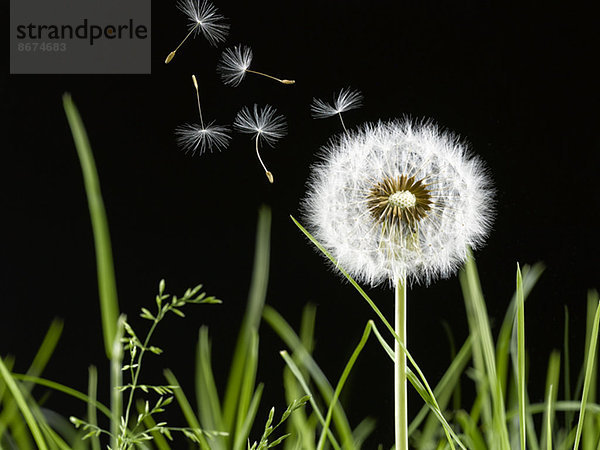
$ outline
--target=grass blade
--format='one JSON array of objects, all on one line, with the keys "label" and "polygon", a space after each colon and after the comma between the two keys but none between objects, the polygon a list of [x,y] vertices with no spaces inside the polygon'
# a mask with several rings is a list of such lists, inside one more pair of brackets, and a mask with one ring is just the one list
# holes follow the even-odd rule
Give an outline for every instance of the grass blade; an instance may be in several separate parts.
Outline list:
[{"label": "grass blade", "polygon": [[[600,417],[588,416],[584,419],[582,434],[582,444],[583,450],[597,450],[600,445]],[[598,292],[594,290],[588,291],[587,306],[586,339],[586,350],[589,351],[590,342],[593,342],[592,338],[594,322],[594,312],[595,308],[598,303]],[[592,365],[587,402],[592,403],[596,402],[597,389],[598,383],[597,375],[598,365],[598,357],[592,358]]]},{"label": "grass blade", "polygon": [[90,214],[94,238],[97,267],[97,275],[104,343],[106,355],[110,360],[117,324],[117,319],[119,315],[119,310],[110,236],[98,175],[95,164],[93,155],[84,126],[78,111],[70,95],[66,92],[63,96],[63,105],[71,130],[81,166]]},{"label": "grass blade", "polygon": [[[211,358],[211,345],[207,326],[201,326],[199,333],[196,363],[196,389],[197,405],[202,426],[207,429],[223,430],[221,407],[212,369]],[[215,441],[215,449],[219,449],[225,444],[221,440]]]},{"label": "grass blade", "polygon": [[186,396],[181,388],[177,379],[171,370],[165,369],[164,375],[170,385],[179,387],[173,390],[175,397],[180,407],[189,426],[193,429],[195,434],[199,441],[199,445],[202,450],[212,450],[205,438],[204,434],[197,430],[201,430],[200,424],[191,406],[188,401]]},{"label": "grass blade", "polygon": [[[97,383],[98,379],[96,367],[90,365],[88,372],[88,392],[87,413],[87,422],[94,426],[98,426],[97,417],[96,399],[97,395]],[[100,443],[98,435],[92,435],[90,438],[92,450],[100,450]]]},{"label": "grass blade", "polygon": [[[331,444],[335,450],[341,450],[341,448],[337,441],[329,429],[325,429],[325,420],[315,400],[315,398],[300,370],[286,351],[281,351],[280,354],[286,363],[288,367],[294,375],[304,390],[305,394],[310,396],[309,401],[315,413],[326,432]],[[350,446],[344,446],[344,448],[353,448]]]},{"label": "grass blade", "polygon": [[591,383],[596,380],[592,380],[593,371],[595,363],[598,334],[600,319],[600,303],[596,299],[597,305],[594,317],[593,326],[590,337],[588,350],[586,357],[586,366],[580,410],[574,446],[574,450],[578,450],[584,422],[587,402]]},{"label": "grass blade", "polygon": [[545,412],[546,419],[544,423],[545,432],[542,437],[546,442],[546,450],[552,450],[552,432],[553,400],[553,386],[551,383],[548,390],[547,401],[547,408]]},{"label": "grass blade", "polygon": [[253,334],[258,334],[258,329],[266,296],[269,269],[271,210],[267,207],[262,207],[259,212],[256,239],[254,264],[249,296],[246,312],[241,326],[230,370],[223,406],[223,421],[225,428],[231,435],[235,435],[235,427],[239,417],[245,417],[246,411],[240,409],[241,402],[245,404],[244,408],[248,407],[251,399],[247,398],[242,402],[241,396],[244,385],[248,385],[248,378],[255,378],[255,371],[249,370],[250,364],[248,357]]},{"label": "grass blade", "polygon": [[325,436],[330,424],[334,407],[337,402],[342,389],[358,357],[362,351],[369,337],[372,328],[374,324],[373,321],[369,320],[366,326],[361,339],[352,354],[344,369],[336,387],[334,394],[329,406],[323,430],[317,448],[318,450],[322,450],[325,443]]},{"label": "grass blade", "polygon": [[37,445],[40,450],[45,450],[48,448],[36,421],[33,414],[26,401],[19,387],[1,358],[0,359],[0,375],[17,404],[17,405],[23,416]]},{"label": "grass blade", "polygon": [[16,379],[36,384],[41,386],[45,386],[73,397],[86,402],[93,402],[94,407],[104,414],[106,417],[110,418],[111,414],[110,409],[104,405],[92,399],[86,394],[64,385],[53,381],[41,378],[27,375],[13,373],[12,376]]},{"label": "grass blade", "polygon": [[517,373],[518,395],[519,414],[520,446],[522,450],[526,449],[526,424],[525,409],[526,405],[525,394],[525,384],[526,380],[525,367],[525,355],[524,306],[523,283],[520,267],[517,263],[516,287],[517,295],[517,356],[518,362]]},{"label": "grass blade", "polygon": [[545,415],[542,422],[541,445],[541,449],[550,448],[548,443],[552,436],[550,428],[554,419],[554,405],[557,399],[560,374],[560,365],[561,359],[559,351],[553,351],[550,356],[548,366],[546,378],[546,390],[545,397],[547,400],[547,407],[544,412]]},{"label": "grass blade", "polygon": [[478,389],[482,392],[488,388],[491,394],[493,414],[491,414],[491,425],[488,430],[490,442],[499,442],[499,449],[510,450],[510,445],[506,423],[506,415],[502,387],[496,370],[495,355],[490,325],[477,271],[473,257],[470,255],[460,275],[460,279],[464,294],[469,326],[473,335],[473,357],[479,359],[480,371],[486,383],[485,388],[479,386],[482,381],[478,381]]}]

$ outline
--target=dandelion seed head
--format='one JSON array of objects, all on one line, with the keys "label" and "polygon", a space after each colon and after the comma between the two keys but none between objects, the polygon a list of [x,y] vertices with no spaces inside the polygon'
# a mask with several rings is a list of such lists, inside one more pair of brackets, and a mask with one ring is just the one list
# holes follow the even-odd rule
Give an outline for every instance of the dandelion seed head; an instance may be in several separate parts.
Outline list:
[{"label": "dandelion seed head", "polygon": [[204,126],[197,124],[185,124],[177,128],[175,132],[178,145],[187,153],[191,152],[193,156],[197,153],[200,155],[208,150],[212,152],[214,149],[218,151],[225,150],[228,146],[231,138],[230,131],[227,127],[216,125],[212,122]]},{"label": "dandelion seed head", "polygon": [[311,231],[343,268],[359,281],[374,286],[387,282],[391,286],[404,276],[412,283],[428,284],[437,278],[450,276],[465,261],[469,248],[476,248],[482,244],[489,231],[493,214],[493,190],[481,159],[470,155],[465,143],[451,133],[442,130],[432,122],[403,119],[391,122],[364,125],[357,131],[340,136],[323,149],[322,159],[314,166],[307,195],[302,204],[303,213]]},{"label": "dandelion seed head", "polygon": [[254,104],[252,109],[244,107],[239,111],[234,120],[233,125],[236,130],[242,133],[251,134],[256,139],[262,140],[270,146],[274,146],[277,141],[286,135],[287,131],[287,125],[284,116],[277,114],[277,110],[273,107],[269,105],[259,108],[257,104]]},{"label": "dandelion seed head", "polygon": [[188,29],[195,34],[202,33],[204,37],[208,40],[211,45],[216,46],[221,42],[225,42],[229,29],[229,25],[223,21],[227,19],[217,11],[219,10],[211,3],[206,0],[179,0],[177,4],[178,9],[182,11],[188,18],[189,22]]},{"label": "dandelion seed head", "polygon": [[247,70],[252,62],[253,54],[250,47],[241,44],[233,47],[225,49],[222,53],[219,61],[217,65],[217,70],[224,84],[234,87],[239,85],[244,78]]},{"label": "dandelion seed head", "polygon": [[334,96],[334,103],[330,104],[314,97],[310,107],[312,117],[316,119],[321,118],[325,118],[333,116],[349,110],[356,109],[362,106],[363,97],[360,91],[349,88],[344,88]]}]

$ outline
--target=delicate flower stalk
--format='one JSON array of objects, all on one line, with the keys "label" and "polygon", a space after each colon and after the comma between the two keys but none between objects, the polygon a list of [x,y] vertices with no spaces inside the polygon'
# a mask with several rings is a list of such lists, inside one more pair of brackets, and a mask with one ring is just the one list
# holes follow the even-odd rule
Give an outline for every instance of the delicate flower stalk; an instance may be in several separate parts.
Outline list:
[{"label": "delicate flower stalk", "polygon": [[[407,358],[398,341],[395,341],[394,352],[395,356],[394,363],[394,400],[395,422],[395,448],[398,450],[408,450],[408,411],[407,388]],[[394,327],[395,331],[405,348],[407,348],[406,334],[407,302],[406,278],[401,278],[396,281],[395,290],[395,312]]]},{"label": "delicate flower stalk", "polygon": [[229,29],[229,25],[223,22],[225,18],[219,13],[217,8],[211,3],[206,0],[204,0],[200,4],[200,0],[179,0],[177,6],[188,18],[190,23],[188,33],[180,43],[173,51],[169,53],[165,60],[165,64],[168,64],[174,57],[177,51],[190,36],[202,33],[211,45],[215,46],[219,43],[225,41]]},{"label": "delicate flower stalk", "polygon": [[224,50],[217,66],[217,72],[219,73],[224,84],[234,87],[238,86],[245,77],[246,73],[251,73],[272,79],[280,83],[288,85],[295,84],[295,80],[281,79],[265,73],[249,69],[253,56],[251,48],[241,44]]},{"label": "delicate flower stalk", "polygon": [[271,184],[274,182],[273,174],[268,170],[261,157],[259,150],[259,140],[264,140],[267,145],[274,146],[275,142],[285,136],[287,129],[285,118],[281,115],[276,115],[276,109],[268,105],[261,109],[255,104],[251,112],[247,107],[243,107],[238,113],[234,121],[234,128],[239,132],[253,135],[257,157],[265,172],[267,178]]},{"label": "delicate flower stalk", "polygon": [[195,75],[192,75],[192,80],[195,88],[200,124],[185,124],[176,129],[176,135],[178,143],[186,153],[190,151],[194,154],[198,151],[200,155],[209,149],[212,153],[213,148],[220,151],[227,147],[231,138],[228,127],[215,125],[213,121],[205,125],[202,113],[198,84]]},{"label": "delicate flower stalk", "polygon": [[395,342],[394,375],[395,434],[396,450],[408,450],[407,383],[406,356],[399,343],[406,348],[407,300],[407,287],[410,282],[428,284],[435,279],[451,275],[466,259],[470,248],[475,248],[482,243],[490,228],[492,216],[492,189],[481,160],[469,155],[465,144],[453,134],[442,130],[431,122],[404,119],[386,123],[368,124],[354,132],[348,132],[334,140],[324,149],[322,161],[314,166],[308,193],[303,203],[304,212],[312,234],[332,256],[353,278],[374,286],[386,283],[395,288],[395,332],[400,340]]},{"label": "delicate flower stalk", "polygon": [[333,105],[314,97],[310,107],[312,117],[316,119],[327,118],[336,115],[338,116],[341,122],[343,128],[347,133],[347,129],[342,118],[342,113],[349,110],[356,109],[362,106],[363,97],[360,91],[347,88],[345,88],[335,95]]}]

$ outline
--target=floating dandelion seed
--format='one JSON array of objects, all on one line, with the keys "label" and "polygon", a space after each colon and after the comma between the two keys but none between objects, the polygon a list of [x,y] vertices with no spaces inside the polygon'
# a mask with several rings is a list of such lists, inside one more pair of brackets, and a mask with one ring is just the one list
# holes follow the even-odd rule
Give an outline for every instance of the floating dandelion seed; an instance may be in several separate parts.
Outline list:
[{"label": "floating dandelion seed", "polygon": [[439,277],[449,276],[467,258],[469,249],[481,244],[491,225],[492,190],[483,165],[479,159],[469,156],[465,145],[454,135],[441,130],[431,122],[416,122],[405,119],[393,122],[366,125],[356,132],[345,134],[325,149],[323,161],[315,166],[308,193],[303,205],[306,218],[315,237],[351,276],[373,286],[386,282],[395,287],[395,333],[400,338],[396,341],[394,364],[395,449],[408,450],[406,356],[399,343],[406,349],[406,282],[429,283]]},{"label": "floating dandelion seed", "polygon": [[345,88],[335,95],[333,105],[314,97],[310,107],[312,117],[316,119],[327,118],[336,115],[338,115],[345,131],[347,131],[341,113],[349,110],[356,109],[362,106],[363,97],[360,91],[347,88]]},{"label": "floating dandelion seed", "polygon": [[255,142],[256,153],[260,163],[261,164],[270,183],[274,182],[273,175],[266,167],[259,153],[259,140],[264,140],[266,144],[272,147],[278,140],[285,136],[287,129],[285,118],[281,115],[277,115],[276,109],[268,105],[259,109],[258,105],[254,104],[252,111],[248,107],[243,107],[236,116],[233,124],[234,128],[240,132],[252,135]]},{"label": "floating dandelion seed", "polygon": [[198,109],[200,120],[200,124],[186,124],[177,128],[175,132],[178,144],[183,148],[186,153],[190,151],[194,154],[198,151],[200,155],[209,149],[212,153],[213,148],[220,150],[227,148],[231,138],[228,128],[224,126],[214,125],[214,121],[205,125],[200,104],[199,91],[197,81],[195,75],[191,75],[195,87]]},{"label": "floating dandelion seed", "polygon": [[249,69],[253,56],[251,48],[241,44],[224,50],[217,66],[217,72],[219,73],[224,84],[234,87],[238,86],[242,81],[247,73],[252,73],[266,77],[287,85],[294,84],[295,80],[280,79],[270,75]]},{"label": "floating dandelion seed", "polygon": [[177,7],[189,18],[189,32],[175,50],[170,53],[165,60],[165,64],[169,63],[174,57],[176,52],[191,35],[202,33],[211,45],[215,46],[219,43],[225,41],[229,29],[229,25],[223,22],[225,19],[214,5],[206,0],[203,0],[201,4],[199,0],[178,0]]}]

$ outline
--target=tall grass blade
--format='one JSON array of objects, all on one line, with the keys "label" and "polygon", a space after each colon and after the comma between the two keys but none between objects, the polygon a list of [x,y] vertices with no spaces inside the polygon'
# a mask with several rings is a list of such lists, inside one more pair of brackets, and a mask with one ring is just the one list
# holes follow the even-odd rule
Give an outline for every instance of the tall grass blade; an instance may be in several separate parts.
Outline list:
[{"label": "tall grass blade", "polygon": [[166,369],[163,373],[169,384],[173,386],[177,386],[178,388],[174,390],[175,397],[188,424],[194,431],[194,433],[199,441],[199,445],[202,450],[211,450],[211,449],[204,435],[201,431],[201,426],[185,394],[181,388],[177,379],[171,370]]},{"label": "tall grass blade", "polygon": [[48,447],[36,420],[35,419],[32,411],[29,407],[15,379],[12,377],[10,372],[4,363],[2,358],[0,358],[0,376],[10,392],[16,403],[27,424],[35,442],[40,450],[46,450]]},{"label": "tall grass blade", "polygon": [[[90,366],[88,370],[88,397],[89,399],[87,403],[87,419],[88,423],[94,426],[98,427],[96,402],[97,396],[97,386],[98,378],[96,366]],[[90,437],[90,439],[92,450],[100,450],[100,444],[99,437],[95,434]]]},{"label": "tall grass blade", "polygon": [[317,448],[318,450],[322,450],[325,444],[325,436],[330,424],[334,407],[337,402],[342,389],[355,363],[363,349],[367,341],[374,323],[370,320],[367,324],[363,333],[363,335],[352,354],[344,369],[336,387],[334,394],[329,406],[324,426]]},{"label": "tall grass blade", "polygon": [[[471,358],[471,337],[468,337],[448,368],[434,389],[434,393],[437,397],[440,408],[444,411],[460,384],[460,378]],[[438,419],[433,415],[429,415],[422,431],[419,441],[423,443],[432,442],[433,437],[438,430],[440,425]],[[431,410],[427,405],[424,405],[409,426],[409,437],[414,433]]]},{"label": "tall grass blade", "polygon": [[[196,359],[196,390],[197,406],[202,426],[206,429],[224,430],[221,407],[212,369],[211,358],[211,344],[207,326],[202,326],[199,332],[198,345]],[[224,448],[224,441],[218,439],[213,444],[215,450]]]},{"label": "tall grass blade", "polygon": [[119,310],[110,236],[98,175],[89,141],[82,120],[70,94],[66,93],[63,96],[63,105],[71,130],[81,166],[90,214],[94,237],[98,284],[104,343],[106,355],[110,360],[117,324],[117,319],[119,315]]},{"label": "tall grass blade", "polygon": [[600,302],[596,301],[597,306],[593,321],[593,325],[590,337],[586,356],[585,375],[580,409],[574,446],[574,450],[578,450],[585,417],[586,407],[592,382],[597,381],[592,379],[594,368],[596,361],[596,354],[598,338],[598,334],[600,319]]},{"label": "tall grass blade", "polygon": [[[551,443],[552,433],[551,426],[554,419],[554,405],[557,399],[560,375],[560,365],[561,359],[559,351],[553,351],[550,356],[547,370],[545,398],[547,399],[547,406],[544,412],[544,417],[542,422],[541,445],[541,449],[548,448]],[[547,443],[550,438],[550,444]]]},{"label": "tall grass blade", "polygon": [[544,428],[542,433],[542,439],[545,440],[546,446],[546,450],[552,450],[552,429],[553,407],[553,386],[551,383],[548,390],[547,399],[547,408],[545,412]]},{"label": "tall grass blade", "polygon": [[262,207],[259,212],[253,270],[247,307],[238,337],[230,370],[223,406],[223,423],[226,430],[235,436],[235,426],[240,424],[239,417],[245,417],[252,392],[246,389],[246,396],[242,398],[244,386],[248,384],[248,379],[255,379],[255,366],[248,358],[253,334],[258,334],[258,329],[266,296],[269,270],[271,212],[268,207]]},{"label": "tall grass blade", "polygon": [[[315,397],[303,376],[300,370],[286,351],[281,351],[280,354],[290,370],[303,388],[305,394],[310,396],[309,400],[314,412],[322,426],[325,427],[325,419],[315,399]],[[326,429],[327,436],[331,444],[335,450],[341,450],[341,448],[330,429]],[[344,445],[344,448],[352,449],[351,443],[351,439],[348,441],[351,445]]]},{"label": "tall grass blade", "polygon": [[248,438],[251,426],[257,410],[261,395],[256,393],[254,388],[258,366],[258,354],[259,342],[257,330],[252,330],[248,350],[246,357],[245,372],[242,382],[239,397],[237,414],[235,430],[233,435],[234,443],[233,450],[242,450]]},{"label": "tall grass blade", "polygon": [[[498,377],[501,383],[502,392],[507,392],[507,385],[510,353],[509,349],[511,342],[513,332],[515,329],[514,325],[517,312],[517,294],[516,289],[502,323],[498,336],[496,344],[496,361]],[[537,263],[532,266],[526,265],[521,269],[522,277],[522,292],[524,301],[526,301],[529,294],[539,279],[546,267],[541,263]]]},{"label": "tall grass blade", "polygon": [[[460,278],[465,300],[469,325],[473,338],[474,359],[479,358],[480,373],[484,378],[491,395],[492,415],[486,419],[491,421],[488,436],[490,442],[495,442],[501,450],[510,450],[510,444],[506,422],[506,415],[502,387],[496,370],[495,355],[490,325],[477,271],[473,258],[471,254],[460,274]],[[481,395],[484,391],[478,386]]]},{"label": "tall grass blade", "polygon": [[[58,319],[54,319],[51,323],[49,328],[45,335],[43,340],[26,373],[30,377],[37,377],[42,373],[55,349],[63,330],[63,322]],[[14,402],[8,402],[0,413],[0,436],[2,435],[5,425],[10,425],[14,419],[20,418],[16,413],[18,409],[18,405]],[[25,396],[29,395],[35,384],[24,379],[24,382],[20,384],[20,388]],[[15,373],[11,375],[15,378]]]},{"label": "tall grass blade", "polygon": [[[597,450],[600,445],[600,416],[595,417],[588,415],[585,419],[583,424],[582,439],[582,444],[583,450]],[[594,322],[594,314],[595,308],[598,303],[598,292],[591,289],[588,293],[587,303],[586,340],[586,353],[589,352],[589,348],[591,344],[592,340]],[[590,377],[589,389],[587,403],[596,403],[598,383],[598,357],[592,358],[592,367]]]},{"label": "tall grass blade", "polygon": [[523,283],[520,267],[517,263],[516,285],[517,297],[517,357],[518,361],[517,372],[518,396],[519,413],[520,449],[525,450],[526,446],[526,397],[525,386],[526,382],[525,365],[525,325],[524,306]]}]

